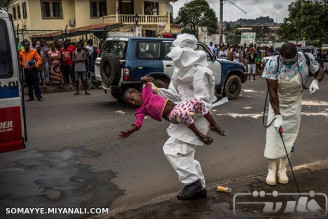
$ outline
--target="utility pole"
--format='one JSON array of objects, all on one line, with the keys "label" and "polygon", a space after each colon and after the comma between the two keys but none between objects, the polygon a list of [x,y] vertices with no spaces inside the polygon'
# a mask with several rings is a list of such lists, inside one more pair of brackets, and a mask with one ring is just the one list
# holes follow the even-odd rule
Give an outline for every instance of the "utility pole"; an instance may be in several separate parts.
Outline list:
[{"label": "utility pole", "polygon": [[246,11],[245,11],[234,3],[232,1],[228,0],[222,1],[224,0],[220,0],[220,32],[219,30],[220,37],[220,41],[219,41],[221,45],[223,42],[223,4],[228,1],[229,2],[236,7],[242,11],[246,14]]},{"label": "utility pole", "polygon": [[220,34],[220,41],[219,39],[220,46],[223,42],[223,0],[220,0],[220,32],[219,30]]}]

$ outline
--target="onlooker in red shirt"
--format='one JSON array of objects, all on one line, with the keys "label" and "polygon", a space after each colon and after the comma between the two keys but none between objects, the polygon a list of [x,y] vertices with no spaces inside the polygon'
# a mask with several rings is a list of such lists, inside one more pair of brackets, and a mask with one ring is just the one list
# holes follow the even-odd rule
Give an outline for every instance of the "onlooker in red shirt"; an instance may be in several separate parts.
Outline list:
[{"label": "onlooker in red shirt", "polygon": [[99,47],[97,48],[97,52],[99,55],[100,51],[100,50],[104,42],[104,39],[101,38],[99,43]]},{"label": "onlooker in red shirt", "polygon": [[75,49],[76,50],[75,44],[73,41],[68,47],[68,49],[72,51],[74,54]]},{"label": "onlooker in red shirt", "polygon": [[70,48],[69,50],[70,43],[67,39],[64,43],[64,49],[63,47],[60,51],[62,59],[62,67],[63,71],[64,81],[65,84],[69,84],[71,78],[72,85],[74,82],[74,73],[72,63],[73,65],[73,59],[72,61],[73,56],[73,52]]}]

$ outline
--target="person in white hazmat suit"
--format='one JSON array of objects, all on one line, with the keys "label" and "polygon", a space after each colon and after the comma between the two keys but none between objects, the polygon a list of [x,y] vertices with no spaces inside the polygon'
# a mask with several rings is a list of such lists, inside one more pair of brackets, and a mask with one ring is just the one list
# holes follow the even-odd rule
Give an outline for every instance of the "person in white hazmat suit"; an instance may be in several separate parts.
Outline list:
[{"label": "person in white hazmat suit", "polygon": [[[210,110],[212,104],[216,99],[214,94],[215,90],[215,79],[214,74],[207,66],[207,56],[205,52],[194,50],[197,46],[197,40],[193,35],[185,34],[180,34],[173,43],[173,47],[171,51],[167,56],[173,60],[174,70],[170,84],[168,89],[159,88],[159,94],[170,99],[176,103],[193,98],[201,98],[205,103]],[[168,127],[167,132],[170,137],[164,145],[163,150],[165,155],[177,173],[181,182],[185,185],[184,189],[176,196],[180,200],[185,200],[197,197],[206,197],[205,179],[199,162],[194,159],[196,146],[201,146],[204,144],[183,124],[172,124]],[[196,127],[205,135],[209,129],[209,123],[200,115],[195,114],[194,118]]]},{"label": "person in white hazmat suit", "polygon": [[[323,79],[324,73],[319,64],[311,54],[305,54],[301,52],[297,52],[296,46],[291,43],[282,44],[280,56],[275,56],[268,61],[263,71],[262,77],[266,79],[269,92],[270,102],[268,116],[268,125],[273,121],[273,125],[268,127],[266,135],[266,143],[264,153],[264,157],[268,159],[269,164],[268,169],[268,174],[266,178],[266,183],[272,185],[276,185],[276,174],[278,177],[278,182],[282,184],[287,184],[289,180],[286,173],[288,161],[286,153],[279,132],[281,127],[283,130],[283,137],[289,157],[292,148],[297,137],[300,125],[301,117],[301,104],[303,88],[310,73],[314,74],[314,79],[309,88],[311,94],[317,92],[319,89],[318,83]],[[279,166],[277,175],[277,163],[279,160]]]}]

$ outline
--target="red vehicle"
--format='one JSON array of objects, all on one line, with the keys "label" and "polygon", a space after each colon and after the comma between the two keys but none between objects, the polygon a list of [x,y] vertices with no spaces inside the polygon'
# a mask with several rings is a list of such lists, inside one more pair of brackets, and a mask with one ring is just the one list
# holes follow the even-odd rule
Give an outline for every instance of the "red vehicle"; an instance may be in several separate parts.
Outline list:
[{"label": "red vehicle", "polygon": [[25,125],[24,110],[23,89],[20,70],[19,69],[15,37],[11,15],[4,13],[0,13],[0,42],[2,42],[0,45],[0,153],[21,149],[25,148],[26,134]]}]

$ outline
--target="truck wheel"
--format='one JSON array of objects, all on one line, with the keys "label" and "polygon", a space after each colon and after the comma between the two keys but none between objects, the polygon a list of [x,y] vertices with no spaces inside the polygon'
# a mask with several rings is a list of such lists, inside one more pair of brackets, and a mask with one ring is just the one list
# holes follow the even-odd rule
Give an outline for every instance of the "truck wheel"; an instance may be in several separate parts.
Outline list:
[{"label": "truck wheel", "polygon": [[106,54],[101,58],[100,67],[100,73],[103,81],[107,86],[116,85],[117,85],[119,81],[121,76],[120,67],[120,62],[117,56],[113,55],[115,54]]},{"label": "truck wheel", "polygon": [[224,91],[224,95],[230,99],[234,99],[238,98],[239,95],[241,91],[241,82],[240,78],[236,75],[231,75],[227,80],[225,84]]},{"label": "truck wheel", "polygon": [[154,84],[155,85],[159,88],[168,88],[167,84],[162,80],[161,79],[157,79],[155,78],[153,82]]},{"label": "truck wheel", "polygon": [[111,92],[112,96],[116,99],[118,100],[122,100],[123,96],[122,94],[119,94]]}]

